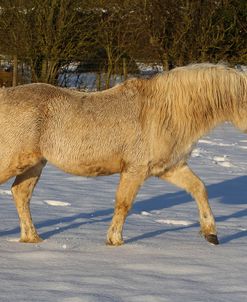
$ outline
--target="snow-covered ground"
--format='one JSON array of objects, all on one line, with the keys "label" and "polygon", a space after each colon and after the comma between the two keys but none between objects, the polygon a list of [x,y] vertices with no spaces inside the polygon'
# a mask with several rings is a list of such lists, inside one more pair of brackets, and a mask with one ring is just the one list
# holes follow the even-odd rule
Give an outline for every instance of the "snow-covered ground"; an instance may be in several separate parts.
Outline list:
[{"label": "snow-covered ground", "polygon": [[110,247],[105,245],[105,235],[112,216],[115,191],[119,176],[91,178],[77,177],[63,173],[51,166],[47,166],[37,187],[32,200],[33,219],[41,236],[46,240],[40,244],[23,244],[15,242],[19,235],[18,219],[10,194],[10,182],[0,187],[0,302],[26,301],[33,302],[106,302],[110,301],[143,302],[232,302],[246,301],[247,293],[247,276],[246,272],[247,260],[247,156],[247,136],[240,133],[226,123],[201,139],[192,154],[190,165],[207,185],[210,200],[217,222],[220,242],[220,246],[212,246],[200,237],[196,205],[190,196],[180,189],[154,178],[147,181],[137,196],[134,207],[126,222],[124,235],[126,244],[120,247]]}]

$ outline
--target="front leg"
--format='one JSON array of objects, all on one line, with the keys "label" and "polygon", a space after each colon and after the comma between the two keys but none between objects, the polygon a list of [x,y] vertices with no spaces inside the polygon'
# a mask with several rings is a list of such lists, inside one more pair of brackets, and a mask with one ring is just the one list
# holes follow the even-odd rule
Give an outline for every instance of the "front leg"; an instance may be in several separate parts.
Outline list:
[{"label": "front leg", "polygon": [[205,236],[206,240],[213,244],[218,244],[217,232],[216,229],[215,220],[209,204],[208,199],[207,192],[204,184],[193,172],[187,165],[188,164],[183,164],[183,165],[175,167],[159,177],[162,179],[168,181],[173,184],[179,187],[184,189],[194,197],[198,207],[202,234]]},{"label": "front leg", "polygon": [[117,190],[116,197],[115,208],[113,218],[107,234],[107,244],[117,246],[123,244],[122,233],[124,223],[127,215],[132,206],[135,197],[139,189],[145,178],[142,173],[130,172],[123,172],[120,177],[120,182]]}]

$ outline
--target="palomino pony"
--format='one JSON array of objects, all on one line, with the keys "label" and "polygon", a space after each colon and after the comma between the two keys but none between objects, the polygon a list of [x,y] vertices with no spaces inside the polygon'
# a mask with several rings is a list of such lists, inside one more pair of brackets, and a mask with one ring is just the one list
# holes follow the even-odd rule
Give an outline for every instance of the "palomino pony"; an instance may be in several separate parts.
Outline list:
[{"label": "palomino pony", "polygon": [[116,195],[115,211],[107,235],[107,244],[118,245],[123,244],[122,231],[126,216],[141,185],[149,176],[156,176],[180,187],[191,193],[197,202],[202,233],[210,243],[218,244],[215,220],[209,205],[205,187],[201,180],[193,173],[186,163],[193,146],[201,136],[220,123],[229,121],[245,132],[247,128],[247,75],[222,65],[198,64],[174,69],[151,79],[133,79],[106,91],[86,94],[45,84],[31,84],[0,90],[0,148],[1,152],[0,165],[0,184],[15,176],[12,191],[20,221],[21,242],[37,242],[41,240],[32,221],[29,204],[33,190],[47,161],[68,173],[85,176],[109,175],[116,173],[121,173],[120,180]]}]

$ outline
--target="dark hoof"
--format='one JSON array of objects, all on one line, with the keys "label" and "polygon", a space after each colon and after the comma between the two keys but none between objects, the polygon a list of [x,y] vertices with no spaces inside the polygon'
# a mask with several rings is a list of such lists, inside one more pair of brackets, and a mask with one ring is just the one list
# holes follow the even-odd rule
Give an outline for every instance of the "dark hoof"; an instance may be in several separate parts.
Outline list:
[{"label": "dark hoof", "polygon": [[218,245],[219,243],[217,236],[218,235],[210,234],[209,235],[205,235],[205,239],[210,243],[214,245]]}]

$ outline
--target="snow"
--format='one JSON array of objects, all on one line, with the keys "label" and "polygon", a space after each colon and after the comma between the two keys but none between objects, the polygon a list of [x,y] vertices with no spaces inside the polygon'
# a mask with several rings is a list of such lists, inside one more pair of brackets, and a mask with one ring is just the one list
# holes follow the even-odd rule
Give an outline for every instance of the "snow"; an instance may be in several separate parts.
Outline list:
[{"label": "snow", "polygon": [[11,191],[9,190],[4,190],[0,189],[0,195],[12,195]]},{"label": "snow", "polygon": [[[58,85],[62,87],[68,87],[73,89],[77,89],[87,91],[95,91],[99,80],[98,78],[98,74],[94,72],[86,72],[82,73],[76,72],[69,72],[67,73],[63,73],[59,74],[58,79]],[[124,79],[124,77],[120,75],[112,75],[110,82],[110,87],[112,87],[117,84],[122,82]],[[107,74],[103,73],[102,72],[100,76],[101,78],[101,89],[104,89],[106,86],[106,82]]]},{"label": "snow", "polygon": [[246,272],[247,258],[247,179],[246,174],[247,168],[246,151],[242,148],[247,146],[246,136],[233,128],[228,124],[224,124],[200,140],[197,145],[189,162],[191,167],[207,185],[210,203],[216,218],[220,243],[219,247],[210,245],[199,234],[198,215],[196,205],[192,198],[182,190],[155,178],[149,179],[141,189],[136,199],[133,209],[127,219],[124,232],[125,245],[118,247],[105,246],[106,231],[112,217],[115,192],[119,177],[118,175],[94,178],[86,178],[65,174],[48,164],[33,195],[32,206],[33,219],[44,242],[37,244],[25,244],[16,242],[19,235],[18,218],[10,194],[11,181],[1,186],[0,194],[0,301],[51,302],[57,301],[66,302],[188,302],[226,302],[246,301],[247,291],[247,276]]},{"label": "snow", "polygon": [[193,224],[194,223],[190,221],[180,220],[174,220],[164,219],[166,220],[162,219],[159,219],[155,221],[162,224],[163,224],[179,225],[188,226]]},{"label": "snow", "polygon": [[71,204],[67,202],[55,200],[44,200],[44,204],[45,203],[51,206],[61,206],[65,207],[66,206],[70,206]]}]

